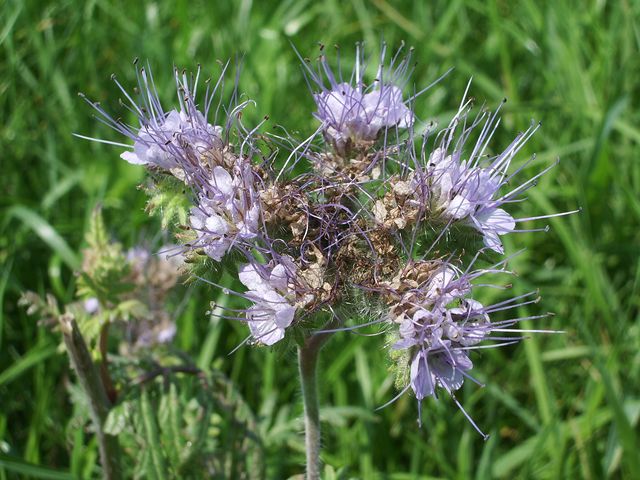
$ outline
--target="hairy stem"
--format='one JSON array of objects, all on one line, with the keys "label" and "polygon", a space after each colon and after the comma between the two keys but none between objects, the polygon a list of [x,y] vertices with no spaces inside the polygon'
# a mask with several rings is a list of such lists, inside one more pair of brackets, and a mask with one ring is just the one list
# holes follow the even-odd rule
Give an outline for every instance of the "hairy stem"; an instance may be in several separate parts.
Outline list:
[{"label": "hairy stem", "polygon": [[108,342],[109,322],[105,323],[100,332],[99,341],[99,345],[101,357],[100,368],[100,374],[108,399],[111,404],[115,403],[117,398],[117,392],[114,386],[109,372],[108,365],[107,352]]},{"label": "hairy stem", "polygon": [[64,315],[59,318],[64,341],[72,366],[78,377],[83,390],[87,396],[92,420],[96,432],[104,478],[108,480],[118,480],[122,478],[122,474],[120,466],[120,454],[119,445],[116,437],[107,434],[104,430],[104,423],[107,417],[111,405],[100,374],[92,359],[85,342],[73,317],[69,315]]},{"label": "hairy stem", "polygon": [[316,371],[318,355],[318,351],[313,351],[302,347],[298,350],[300,375],[304,407],[305,431],[306,463],[306,476],[307,480],[320,480],[320,462],[319,458],[320,448],[320,434],[319,407],[317,391],[317,376]]},{"label": "hairy stem", "polygon": [[[319,351],[333,333],[328,332],[311,335],[298,350],[299,369],[304,408],[306,459],[306,480],[320,480],[320,451],[321,431],[319,413],[317,370]],[[324,327],[325,331],[339,326],[339,321],[335,318]]]}]

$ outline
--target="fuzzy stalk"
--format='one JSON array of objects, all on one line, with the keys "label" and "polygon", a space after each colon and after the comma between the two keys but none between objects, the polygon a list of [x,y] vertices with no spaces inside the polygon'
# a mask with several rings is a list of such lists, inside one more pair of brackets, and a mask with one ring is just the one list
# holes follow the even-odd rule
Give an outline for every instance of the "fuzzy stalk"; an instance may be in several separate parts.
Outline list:
[{"label": "fuzzy stalk", "polygon": [[81,386],[87,397],[92,421],[94,426],[98,442],[100,458],[103,470],[103,475],[106,480],[119,480],[123,478],[120,463],[120,451],[117,437],[107,434],[104,430],[104,425],[111,406],[108,396],[99,371],[92,359],[90,353],[75,321],[72,316],[65,314],[60,317],[60,323],[64,341],[72,366],[78,376]]},{"label": "fuzzy stalk", "polygon": [[[331,336],[332,331],[310,335],[298,349],[299,369],[300,378],[304,409],[305,441],[306,457],[306,480],[320,480],[320,473],[321,469],[320,460],[321,427],[320,425],[318,391],[317,368],[320,350]],[[334,318],[322,330],[329,330],[335,328],[339,325],[339,321]]]}]

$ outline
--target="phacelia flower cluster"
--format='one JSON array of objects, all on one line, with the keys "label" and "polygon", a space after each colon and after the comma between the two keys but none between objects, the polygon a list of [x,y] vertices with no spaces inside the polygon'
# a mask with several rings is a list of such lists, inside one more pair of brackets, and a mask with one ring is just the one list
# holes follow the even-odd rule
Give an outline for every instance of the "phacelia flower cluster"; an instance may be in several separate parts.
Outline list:
[{"label": "phacelia flower cluster", "polygon": [[[304,71],[316,104],[317,132],[302,142],[290,137],[258,134],[260,124],[247,128],[240,120],[240,113],[250,102],[238,104],[235,90],[228,105],[222,101],[225,68],[217,81],[207,81],[204,96],[199,100],[200,70],[193,78],[175,71],[178,105],[168,111],[162,107],[150,71],[138,70],[139,99],[132,98],[116,80],[139,124],[133,127],[111,117],[99,104],[91,103],[103,121],[128,138],[133,145],[107,142],[129,148],[121,155],[126,161],[148,167],[151,181],[161,185],[161,179],[173,178],[190,203],[187,225],[176,225],[188,264],[197,268],[198,277],[222,288],[236,299],[215,310],[223,317],[248,324],[248,342],[271,346],[323,334],[378,325],[387,334],[390,357],[395,364],[401,393],[411,389],[419,403],[442,390],[461,407],[454,395],[471,376],[475,350],[513,343],[523,337],[511,335],[521,318],[494,319],[494,314],[535,301],[529,294],[486,306],[473,299],[475,279],[489,273],[506,273],[506,259],[496,260],[505,251],[500,237],[517,231],[517,222],[549,217],[515,218],[511,208],[545,171],[519,183],[511,163],[538,126],[531,126],[498,154],[490,141],[499,124],[498,112],[483,111],[471,118],[472,105],[464,93],[459,111],[443,130],[421,128],[415,109],[421,97],[409,82],[412,71],[411,56],[400,50],[388,61],[384,45],[372,73],[359,45],[354,69],[348,74],[332,69],[323,50],[316,64],[304,60]],[[234,290],[206,278],[206,268],[236,272],[239,287]],[[460,236],[480,239],[476,252],[460,248]],[[370,320],[347,312],[376,312]],[[489,259],[490,268],[475,268],[482,258]]]}]

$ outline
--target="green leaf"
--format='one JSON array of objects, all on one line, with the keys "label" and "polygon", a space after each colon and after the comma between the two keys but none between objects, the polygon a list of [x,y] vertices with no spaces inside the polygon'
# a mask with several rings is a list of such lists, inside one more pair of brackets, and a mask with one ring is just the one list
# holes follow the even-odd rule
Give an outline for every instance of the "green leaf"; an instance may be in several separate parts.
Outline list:
[{"label": "green leaf", "polygon": [[150,314],[147,305],[136,299],[130,299],[119,303],[110,315],[115,320],[129,321],[132,319],[137,319],[148,318]]},{"label": "green leaf", "polygon": [[149,453],[149,461],[146,473],[150,478],[160,480],[166,478],[167,473],[167,469],[165,460],[161,445],[157,422],[153,409],[150,402],[147,390],[143,388],[139,403],[146,449]]},{"label": "green leaf", "polygon": [[169,446],[167,454],[170,461],[173,467],[178,467],[180,462],[180,457],[184,440],[184,435],[180,427],[181,423],[180,408],[180,400],[177,393],[177,389],[175,384],[171,383],[168,391],[161,396],[158,417],[162,426],[161,433],[164,444]]},{"label": "green leaf", "polygon": [[108,415],[103,428],[106,434],[116,436],[123,432],[127,426],[132,407],[130,402],[126,401],[111,408]]}]

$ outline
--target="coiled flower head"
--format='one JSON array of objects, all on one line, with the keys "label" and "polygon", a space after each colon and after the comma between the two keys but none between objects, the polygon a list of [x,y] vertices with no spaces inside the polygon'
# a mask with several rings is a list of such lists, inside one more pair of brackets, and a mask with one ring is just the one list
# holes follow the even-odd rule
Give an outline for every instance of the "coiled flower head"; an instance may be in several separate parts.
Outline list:
[{"label": "coiled flower head", "polygon": [[[455,398],[455,391],[461,388],[466,378],[481,384],[468,373],[474,368],[470,355],[476,349],[498,347],[519,341],[522,337],[494,336],[498,332],[525,332],[510,328],[524,319],[518,318],[494,322],[490,321],[490,313],[512,309],[537,301],[534,292],[486,307],[471,297],[473,280],[488,273],[508,273],[502,268],[483,269],[462,271],[445,262],[428,267],[429,278],[413,288],[395,289],[387,293],[393,300],[390,310],[391,323],[397,327],[397,338],[390,347],[394,351],[404,351],[409,355],[409,377],[400,380],[407,383],[404,391],[411,387],[420,406],[423,400],[430,396],[436,397],[440,388],[450,395],[477,431],[487,438]],[[404,272],[410,275],[426,270],[418,266]],[[477,345],[483,341],[496,341],[493,345]]]}]

